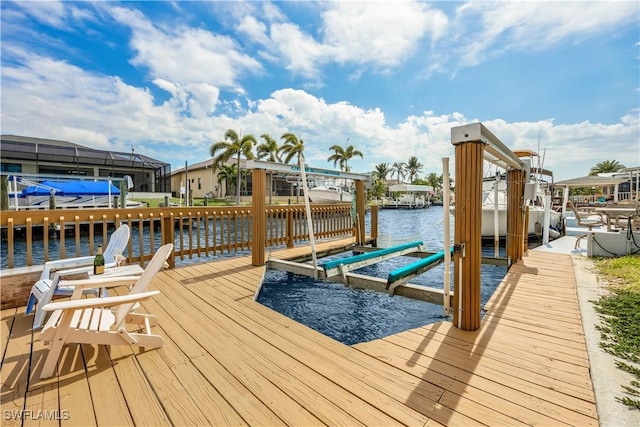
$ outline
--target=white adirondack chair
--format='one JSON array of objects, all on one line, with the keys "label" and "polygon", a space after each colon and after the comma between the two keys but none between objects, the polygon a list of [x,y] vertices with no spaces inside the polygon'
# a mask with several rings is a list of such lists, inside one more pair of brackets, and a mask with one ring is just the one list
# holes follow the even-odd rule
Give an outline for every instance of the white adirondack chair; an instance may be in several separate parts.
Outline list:
[{"label": "white adirondack chair", "polygon": [[[113,345],[128,345],[152,348],[162,347],[163,341],[161,336],[152,334],[151,327],[157,323],[156,317],[150,314],[132,312],[138,303],[158,294],[159,291],[145,291],[157,272],[162,268],[173,249],[173,244],[166,244],[157,251],[141,276],[105,278],[92,278],[84,280],[75,280],[63,281],[64,285],[72,287],[76,289],[70,301],[52,302],[44,306],[43,310],[53,312],[41,332],[40,339],[51,344],[41,374],[41,378],[47,378],[53,374],[63,346],[68,343],[79,343]],[[97,298],[73,299],[82,297],[81,289],[87,287],[110,287],[124,285],[132,285],[128,295]],[[142,330],[133,333],[127,326],[133,324],[137,325]]]},{"label": "white adirondack chair", "polygon": [[[40,329],[46,313],[41,308],[50,301],[54,295],[62,295],[69,296],[73,293],[73,289],[63,286],[58,283],[61,277],[65,275],[78,274],[91,271],[93,267],[94,256],[87,256],[50,261],[46,262],[39,280],[33,285],[25,312],[25,314],[29,314],[36,308],[34,318],[33,329]],[[130,228],[125,224],[121,224],[112,234],[109,239],[107,247],[104,251],[105,263],[105,268],[110,268],[116,266],[115,256],[118,251],[121,253],[126,249],[130,236]],[[85,294],[93,294],[98,295],[100,289],[94,288],[88,288],[84,290]],[[52,277],[52,272],[55,272],[54,277]]]}]

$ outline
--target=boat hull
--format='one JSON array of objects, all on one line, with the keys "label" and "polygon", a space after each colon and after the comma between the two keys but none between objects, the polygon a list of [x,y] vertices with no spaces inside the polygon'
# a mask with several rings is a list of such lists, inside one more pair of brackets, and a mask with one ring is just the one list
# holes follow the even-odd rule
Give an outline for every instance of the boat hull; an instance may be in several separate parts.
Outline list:
[{"label": "boat hull", "polygon": [[352,202],[352,194],[350,193],[329,188],[313,188],[309,190],[309,198],[311,202],[316,203],[326,204],[337,203],[348,203]]},{"label": "boat hull", "polygon": [[[111,197],[99,195],[100,196],[85,195],[87,196],[55,196],[55,209],[62,209],[87,208],[106,208],[118,206],[119,202],[119,196],[115,195]],[[17,198],[18,202],[17,209],[15,203],[15,198],[9,198],[9,210],[33,210],[42,209],[40,210],[50,209],[50,196],[28,196]],[[143,203],[126,200],[126,208],[144,207]]]},{"label": "boat hull", "polygon": [[[544,210],[539,208],[530,207],[529,211],[528,226],[528,235],[541,235],[544,222]],[[490,208],[483,208],[482,213],[482,219],[481,236],[484,238],[492,238],[495,236],[494,227],[494,209]],[[507,212],[503,209],[498,209],[498,236],[504,238],[507,233]],[[550,211],[550,226],[553,228],[560,228],[561,218],[559,212]]]}]

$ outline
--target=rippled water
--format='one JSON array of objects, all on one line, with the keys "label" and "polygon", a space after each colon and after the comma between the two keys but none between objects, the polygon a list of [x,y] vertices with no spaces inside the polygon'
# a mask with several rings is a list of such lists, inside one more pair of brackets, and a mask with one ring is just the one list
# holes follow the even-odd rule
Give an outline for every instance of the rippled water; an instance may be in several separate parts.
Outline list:
[{"label": "rippled water", "polygon": [[[315,281],[311,278],[268,269],[257,301],[340,342],[350,345],[368,341],[446,319],[442,306],[398,296],[390,297],[385,293],[355,289],[331,282]],[[379,246],[386,247],[417,240],[423,240],[427,251],[439,251],[443,249],[443,220],[441,206],[423,210],[380,210],[379,215]],[[481,272],[481,304],[486,303],[506,273],[506,267],[483,265]],[[360,274],[384,278],[393,270],[417,260],[410,257],[398,257],[354,271]],[[443,285],[444,265],[440,265],[411,280],[411,283],[442,289]],[[330,258],[350,256],[351,252],[333,256]]]}]

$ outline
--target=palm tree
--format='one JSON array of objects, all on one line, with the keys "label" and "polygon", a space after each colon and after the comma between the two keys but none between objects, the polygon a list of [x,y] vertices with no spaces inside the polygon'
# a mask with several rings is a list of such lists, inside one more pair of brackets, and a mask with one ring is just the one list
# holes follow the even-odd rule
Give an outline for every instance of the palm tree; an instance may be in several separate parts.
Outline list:
[{"label": "palm tree", "polygon": [[334,145],[329,148],[335,152],[326,160],[333,162],[335,168],[336,163],[339,163],[340,169],[349,172],[348,160],[356,156],[363,158],[363,155],[361,151],[355,149],[353,145],[348,145],[344,148],[338,145]]},{"label": "palm tree", "polygon": [[403,180],[405,176],[406,165],[402,162],[395,162],[391,168],[390,169],[390,176],[392,179],[395,172],[397,179],[397,183],[400,183],[401,178]]},{"label": "palm tree", "polygon": [[409,160],[406,165],[406,170],[408,173],[410,181],[410,183],[412,183],[414,179],[419,177],[419,172],[422,170],[423,166],[418,160],[416,156],[412,156]]},{"label": "palm tree", "polygon": [[387,176],[390,172],[389,164],[387,163],[380,163],[375,166],[375,169],[373,173],[375,177],[377,177],[378,180],[383,183],[383,190],[382,194],[383,196],[386,192],[386,182]]},{"label": "palm tree", "polygon": [[[284,159],[284,163],[289,163],[294,156],[295,156],[298,161],[304,150],[304,141],[298,138],[295,134],[291,133],[285,133],[280,136],[284,141],[283,145],[280,147],[280,151],[285,155]],[[296,196],[296,203],[300,202],[299,201],[299,185],[298,190]],[[293,187],[294,183],[291,183],[291,195],[293,192]]]},{"label": "palm tree", "polygon": [[380,180],[385,181],[386,181],[387,177],[387,176],[391,171],[391,170],[388,163],[380,163],[375,166],[375,171],[377,174]]},{"label": "palm tree", "polygon": [[234,188],[236,184],[238,176],[237,171],[237,164],[223,164],[220,169],[217,175],[217,180],[220,182],[225,181],[227,188]]},{"label": "palm tree", "polygon": [[240,138],[237,133],[232,129],[228,129],[225,133],[224,137],[224,141],[217,142],[210,147],[211,156],[215,158],[213,164],[213,168],[217,169],[231,158],[237,155],[237,172],[238,176],[237,181],[237,199],[236,204],[240,205],[240,185],[241,179],[240,160],[242,154],[247,159],[255,159],[251,149],[257,142],[254,136],[250,134]]},{"label": "palm tree", "polygon": [[427,185],[429,185],[434,188],[434,193],[438,194],[439,190],[441,190],[443,181],[443,177],[442,175],[438,176],[436,173],[432,172],[430,173],[429,173],[425,179],[427,183]]},{"label": "palm tree", "polygon": [[285,141],[281,147],[280,146],[280,151],[285,155],[284,159],[284,163],[289,163],[293,157],[297,157],[303,153],[304,149],[304,141],[298,138],[295,134],[291,133],[285,133],[281,135],[281,139]]},{"label": "palm tree", "polygon": [[[257,155],[258,159],[267,158],[268,161],[275,162],[282,162],[279,153],[280,148],[278,145],[277,141],[267,134],[262,134],[261,137],[265,142],[257,146]],[[272,204],[273,182],[273,171],[270,171],[269,174],[270,178],[269,183],[269,204]]]},{"label": "palm tree", "polygon": [[384,181],[379,179],[377,172],[374,172],[374,179],[371,187],[368,191],[369,196],[373,198],[378,199],[384,195],[386,191],[386,186]]},{"label": "palm tree", "polygon": [[275,162],[280,162],[282,161],[279,155],[280,148],[278,145],[277,141],[267,134],[263,134],[260,136],[265,142],[261,144],[256,147],[257,153],[257,158],[260,159],[266,158],[268,161]]},{"label": "palm tree", "polygon": [[617,172],[622,169],[626,167],[615,160],[611,161],[607,160],[602,162],[597,163],[594,167],[591,168],[589,175],[596,175],[599,173],[606,173]]}]

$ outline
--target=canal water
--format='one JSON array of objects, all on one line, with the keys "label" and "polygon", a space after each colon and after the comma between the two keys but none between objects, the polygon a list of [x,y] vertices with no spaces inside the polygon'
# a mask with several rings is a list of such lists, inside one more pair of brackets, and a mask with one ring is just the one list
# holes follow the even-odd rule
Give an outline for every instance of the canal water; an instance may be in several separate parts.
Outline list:
[{"label": "canal water", "polygon": [[[196,255],[191,258],[186,257],[182,259],[176,257],[175,261],[177,266],[205,262],[241,255],[250,255],[250,250],[239,250],[235,252],[218,252],[214,256],[211,251],[206,257],[203,253],[200,257]],[[14,265],[21,267],[26,266],[27,245],[24,236],[17,236],[14,245]],[[32,265],[40,265],[44,263],[44,242],[41,236],[34,238],[32,244]],[[59,259],[61,251],[61,241],[57,233],[49,232],[48,253],[49,260]],[[140,255],[140,235],[138,226],[134,224],[131,231],[130,240],[134,258]],[[74,235],[67,233],[64,243],[66,258],[74,257],[76,253],[76,244]],[[79,252],[86,256],[89,252],[89,232],[87,228],[81,228],[81,234]],[[148,226],[146,224],[142,234],[142,246],[145,254],[151,254],[151,241]],[[7,250],[7,245],[5,241],[0,241],[0,270],[8,269]],[[188,245],[189,233],[186,228],[181,231],[177,229],[174,236],[175,245],[179,245],[181,239]],[[95,248],[105,245],[102,238],[102,230],[98,227],[95,232],[94,241]],[[153,247],[156,249],[162,246],[162,237],[160,231],[155,231],[154,236]],[[217,242],[220,242],[220,233],[226,238],[227,228],[218,222],[217,229]],[[204,243],[204,230],[202,225],[199,229],[201,240]],[[114,225],[110,225],[107,235],[111,235],[114,230]],[[213,231],[209,223],[209,235],[213,236]],[[191,238],[195,241],[195,234]]]},{"label": "canal water", "polygon": [[[399,296],[390,297],[387,293],[354,289],[334,282],[315,281],[311,278],[270,269],[266,273],[262,288],[258,296],[258,302],[347,345],[368,341],[447,319],[442,306]],[[379,210],[379,247],[387,247],[418,240],[424,241],[425,250],[433,252],[443,250],[443,207],[432,207],[428,209],[406,210]],[[506,267],[483,265],[481,272],[481,306],[486,303],[506,273]],[[358,273],[386,279],[388,272],[415,261],[415,257],[397,257],[354,271]],[[443,289],[444,265],[442,264],[411,280],[414,284]],[[350,252],[330,257],[335,258],[351,256]],[[493,256],[493,248],[488,248],[486,256]]]}]

